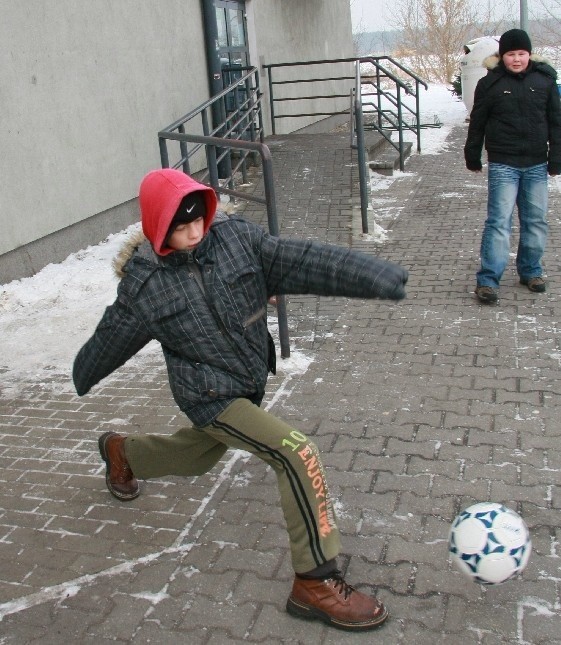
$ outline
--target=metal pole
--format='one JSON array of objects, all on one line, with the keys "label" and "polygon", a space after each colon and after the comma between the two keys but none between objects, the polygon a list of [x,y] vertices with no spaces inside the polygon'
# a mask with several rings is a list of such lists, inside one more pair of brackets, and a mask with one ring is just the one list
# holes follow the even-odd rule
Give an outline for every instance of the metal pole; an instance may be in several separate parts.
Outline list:
[{"label": "metal pole", "polygon": [[275,115],[274,104],[273,88],[272,71],[272,67],[267,67],[269,91],[270,113],[272,134],[275,135],[276,133]]},{"label": "metal pole", "polygon": [[[269,232],[274,236],[278,236],[279,232],[278,221],[276,209],[276,202],[271,153],[268,147],[264,144],[261,148],[261,154],[268,220]],[[286,298],[283,294],[277,297],[277,313],[279,332],[279,339],[281,350],[281,358],[290,358],[290,348],[288,324],[287,319]]]},{"label": "metal pole", "polygon": [[528,32],[528,13],[527,0],[520,0],[520,28],[527,32]]},{"label": "metal pole", "polygon": [[366,166],[366,154],[364,136],[364,130],[362,108],[359,99],[355,98],[355,117],[356,125],[357,147],[360,192],[362,230],[363,233],[368,233],[368,178]]},{"label": "metal pole", "polygon": [[404,150],[403,127],[402,100],[401,97],[401,86],[397,84],[397,93],[398,127],[399,158],[400,167],[400,171],[404,172]]},{"label": "metal pole", "polygon": [[[219,176],[217,164],[217,150],[216,146],[210,145],[205,146],[207,158],[207,169],[208,167],[210,185],[216,190],[218,190],[220,186],[219,181]],[[205,136],[209,136],[210,129],[208,120],[207,109],[204,109],[201,113],[201,118],[203,133]]]},{"label": "metal pole", "polygon": [[161,161],[162,168],[169,168],[169,158],[166,139],[162,137],[159,137],[159,145]]},{"label": "metal pole", "polygon": [[421,118],[420,107],[419,82],[416,78],[415,82],[416,102],[416,125],[417,147],[417,152],[421,154]]},{"label": "metal pole", "polygon": [[366,163],[366,155],[364,131],[364,126],[361,89],[362,86],[360,68],[360,61],[355,61],[355,68],[354,106],[352,108],[354,115],[354,121],[356,129],[356,140],[358,160],[359,179],[361,210],[362,229],[363,233],[368,233],[368,208],[369,194],[368,177]]},{"label": "metal pole", "polygon": [[[181,155],[183,162],[182,164],[183,168],[183,173],[190,174],[189,158],[188,151],[188,147],[186,141],[180,141],[180,149]],[[185,128],[183,124],[181,124],[178,129],[179,133],[184,134],[185,132]]]}]

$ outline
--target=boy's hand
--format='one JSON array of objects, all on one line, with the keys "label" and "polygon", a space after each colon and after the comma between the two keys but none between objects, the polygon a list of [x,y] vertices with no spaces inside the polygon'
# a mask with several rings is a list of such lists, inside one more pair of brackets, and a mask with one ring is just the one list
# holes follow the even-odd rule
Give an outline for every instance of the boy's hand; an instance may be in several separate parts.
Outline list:
[{"label": "boy's hand", "polygon": [[378,297],[383,299],[398,300],[405,298],[406,294],[404,287],[408,280],[408,271],[399,265],[387,262],[384,268],[377,277],[376,281],[379,293]]},{"label": "boy's hand", "polygon": [[466,160],[466,168],[471,171],[474,172],[481,172],[482,170],[482,165],[480,161],[479,162],[475,162],[469,161]]}]

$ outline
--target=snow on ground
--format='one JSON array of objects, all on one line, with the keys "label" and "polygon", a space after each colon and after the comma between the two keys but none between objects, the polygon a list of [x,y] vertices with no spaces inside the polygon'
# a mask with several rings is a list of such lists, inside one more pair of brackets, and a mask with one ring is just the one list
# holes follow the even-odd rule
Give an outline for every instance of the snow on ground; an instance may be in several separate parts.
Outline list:
[{"label": "snow on ground", "polygon": [[[440,123],[442,127],[421,129],[421,149],[423,154],[436,154],[441,151],[445,143],[446,138],[453,127],[464,122],[468,114],[464,103],[452,94],[448,86],[440,85],[431,85],[428,90],[420,87],[420,97],[421,125]],[[413,147],[415,151],[416,142],[415,135],[409,132],[405,136],[406,140],[415,142]],[[414,102],[412,97],[406,97],[405,102],[410,102],[410,107],[414,110]]]},{"label": "snow on ground", "polygon": [[[117,280],[113,273],[111,261],[126,238],[136,227],[132,226],[120,233],[110,236],[100,244],[72,254],[64,262],[49,265],[33,277],[22,279],[0,286],[0,331],[2,354],[0,358],[0,370],[6,370],[3,376],[3,384],[23,378],[38,379],[54,371],[70,373],[73,359],[80,347],[92,333],[106,306],[115,299]],[[437,114],[442,127],[422,130],[422,154],[436,154],[440,151],[451,128],[465,119],[466,113],[463,103],[459,102],[444,85],[430,85],[428,91],[421,90],[421,111],[431,122]],[[378,222],[374,233],[382,242],[385,235],[383,228],[384,208],[388,219],[396,216],[395,207],[391,203],[377,204],[374,196]],[[283,365],[283,370],[306,371],[307,358],[296,352],[289,365]],[[372,192],[387,188],[400,174],[390,177],[376,177],[372,173]],[[150,344],[143,352],[159,351],[157,344]]]},{"label": "snow on ground", "polygon": [[3,375],[4,386],[12,377],[41,378],[42,373],[53,370],[70,372],[73,359],[78,350],[93,331],[103,312],[104,308],[114,300],[118,281],[112,270],[111,261],[134,227],[110,236],[100,244],[75,253],[59,264],[50,264],[34,276],[11,282],[0,287],[0,329],[2,353],[0,360],[0,368],[8,368],[8,373]]},{"label": "snow on ground", "polygon": [[[468,114],[464,103],[452,94],[448,86],[440,85],[429,85],[428,91],[420,87],[420,100],[421,124],[432,125],[440,124],[440,127],[430,127],[422,128],[420,136],[421,148],[421,154],[437,154],[444,150],[445,142],[450,132],[453,127],[464,122]],[[377,193],[387,190],[394,181],[410,173],[395,171],[392,176],[386,176],[370,170],[371,201],[374,212],[374,221],[369,234],[362,237],[378,243],[386,242],[388,235],[384,225],[384,221],[393,221],[399,214],[401,207],[388,197],[379,197]],[[413,143],[412,152],[416,154],[417,146],[416,133],[409,131],[404,131],[404,139]],[[415,110],[415,102],[414,97],[408,96],[403,100],[411,109]]]}]

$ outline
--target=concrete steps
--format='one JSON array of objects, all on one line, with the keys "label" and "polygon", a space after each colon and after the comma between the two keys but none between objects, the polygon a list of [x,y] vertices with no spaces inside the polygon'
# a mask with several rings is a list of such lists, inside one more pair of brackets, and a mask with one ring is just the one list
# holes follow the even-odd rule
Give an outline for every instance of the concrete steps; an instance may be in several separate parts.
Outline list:
[{"label": "concrete steps", "polygon": [[[389,143],[383,135],[377,132],[367,131],[365,135],[366,152],[368,165],[370,169],[380,174],[388,176],[393,175],[394,171],[399,169],[400,165],[400,160],[398,151]],[[411,154],[412,146],[412,142],[404,142],[404,155],[407,159]],[[387,136],[391,136],[390,131]]]}]

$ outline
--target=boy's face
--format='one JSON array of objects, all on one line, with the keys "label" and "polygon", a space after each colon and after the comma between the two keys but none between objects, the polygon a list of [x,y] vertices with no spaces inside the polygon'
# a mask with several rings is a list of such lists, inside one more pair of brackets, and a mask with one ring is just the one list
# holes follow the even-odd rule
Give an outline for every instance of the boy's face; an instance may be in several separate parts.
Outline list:
[{"label": "boy's face", "polygon": [[509,51],[503,54],[502,60],[507,70],[513,73],[519,73],[525,71],[529,65],[530,53],[524,50],[515,50],[513,51]]},{"label": "boy's face", "polygon": [[204,236],[204,217],[200,217],[193,221],[188,223],[182,223],[177,226],[166,244],[171,248],[177,251],[184,251],[193,250],[200,243]]}]

